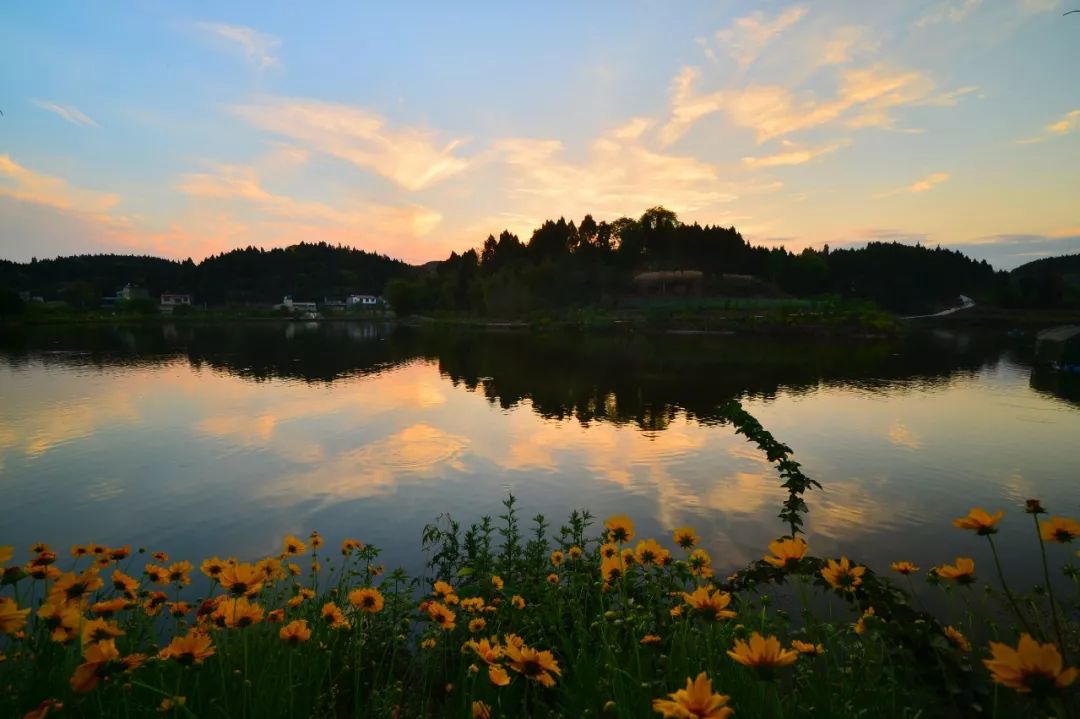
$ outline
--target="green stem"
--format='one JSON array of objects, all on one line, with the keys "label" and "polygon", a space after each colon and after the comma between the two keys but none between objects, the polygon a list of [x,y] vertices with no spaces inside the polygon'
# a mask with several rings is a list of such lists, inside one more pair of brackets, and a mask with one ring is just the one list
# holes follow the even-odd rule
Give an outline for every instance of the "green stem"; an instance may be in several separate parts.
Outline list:
[{"label": "green stem", "polygon": [[991,548],[996,570],[1003,590],[1012,608],[1018,619],[1028,633],[1034,635],[1034,633],[1020,609],[1006,581],[999,558],[997,550],[991,534],[987,534],[986,536]]},{"label": "green stem", "polygon": [[1068,660],[1059,621],[1052,583],[1050,577],[1045,546],[1039,527],[1038,515],[1032,514],[1034,520],[1036,532],[1039,542],[1044,576],[1050,604],[1052,619],[1056,637],[1063,661],[1067,664]]}]

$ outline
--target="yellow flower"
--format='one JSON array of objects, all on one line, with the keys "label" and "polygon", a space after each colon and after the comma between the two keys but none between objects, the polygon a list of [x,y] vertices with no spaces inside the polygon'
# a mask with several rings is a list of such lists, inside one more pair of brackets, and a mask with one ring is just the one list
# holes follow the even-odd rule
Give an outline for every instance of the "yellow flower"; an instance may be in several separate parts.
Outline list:
[{"label": "yellow flower", "polygon": [[510,678],[507,672],[501,667],[494,665],[488,667],[489,678],[492,683],[497,686],[507,686],[510,682]]},{"label": "yellow flower", "polygon": [[561,675],[561,670],[551,651],[537,651],[523,644],[519,646],[508,643],[504,651],[511,668],[527,677],[549,688],[555,685],[554,675]]},{"label": "yellow flower", "polygon": [[305,552],[307,547],[303,541],[293,535],[288,534],[283,541],[283,550],[285,555],[290,556],[301,554]]},{"label": "yellow flower", "polygon": [[477,700],[472,702],[471,707],[471,715],[472,719],[491,719],[491,706],[482,701]]},{"label": "yellow flower", "polygon": [[525,600],[519,595],[513,595],[511,599],[511,604],[514,608],[519,610],[525,608],[526,604]]},{"label": "yellow flower", "polygon": [[476,633],[482,630],[486,627],[486,621],[482,618],[477,618],[472,620],[468,624],[468,629],[470,633]]},{"label": "yellow flower", "polygon": [[646,634],[640,639],[639,643],[642,645],[647,645],[656,644],[661,642],[661,637],[657,635],[650,634]]},{"label": "yellow flower", "polygon": [[635,549],[635,555],[638,562],[642,565],[653,564],[657,566],[663,566],[666,562],[669,552],[653,539],[647,539],[638,543]]},{"label": "yellow flower", "polygon": [[14,634],[19,631],[25,626],[30,609],[19,609],[14,599],[4,597],[0,599],[0,633],[10,634]]},{"label": "yellow flower", "polygon": [[471,649],[486,663],[490,665],[496,664],[502,656],[502,648],[498,643],[495,637],[482,639],[468,642],[467,646]]},{"label": "yellow flower", "polygon": [[343,555],[347,555],[354,551],[358,551],[364,549],[364,544],[358,540],[352,539],[344,539],[341,545],[341,552]]},{"label": "yellow flower", "polygon": [[550,573],[546,579],[548,583],[556,585],[559,584],[560,580],[559,575],[555,573]]},{"label": "yellow flower", "polygon": [[503,590],[504,582],[502,578],[496,575],[491,577],[491,583],[495,590]]},{"label": "yellow flower", "polygon": [[443,604],[438,602],[431,602],[428,606],[426,611],[430,620],[441,627],[444,631],[451,631],[456,627],[455,622],[456,614]]},{"label": "yellow flower", "polygon": [[340,608],[333,603],[329,602],[324,604],[320,612],[322,618],[327,621],[330,627],[336,630],[350,627],[350,623]]},{"label": "yellow flower", "polygon": [[977,507],[970,510],[966,516],[953,520],[954,526],[962,529],[975,531],[978,535],[989,535],[997,532],[996,524],[1004,517],[1004,511],[999,511],[991,515],[981,508]]},{"label": "yellow flower", "polygon": [[103,582],[98,575],[97,567],[90,567],[77,576],[71,572],[65,573],[58,577],[49,591],[49,598],[61,597],[64,602],[76,601],[85,595],[102,587]]},{"label": "yellow flower", "polygon": [[711,557],[704,549],[698,548],[691,553],[687,560],[688,564],[693,575],[701,577],[711,577],[713,573],[711,567]]},{"label": "yellow flower", "polygon": [[85,648],[83,657],[84,661],[76,669],[69,681],[74,692],[83,693],[91,691],[96,687],[100,680],[107,677],[120,662],[120,654],[113,640],[109,640],[93,643]]},{"label": "yellow flower", "polygon": [[250,596],[258,593],[262,588],[264,580],[264,573],[255,565],[248,563],[228,563],[218,577],[222,587],[235,596]]},{"label": "yellow flower", "polygon": [[1054,688],[1060,689],[1072,684],[1078,676],[1078,669],[1074,667],[1063,668],[1063,659],[1057,647],[1050,643],[1041,644],[1026,633],[1021,636],[1016,649],[1002,643],[990,642],[992,659],[982,660],[990,671],[995,682],[1023,693]]},{"label": "yellow flower", "polygon": [[764,561],[777,568],[791,570],[795,569],[808,550],[807,542],[799,536],[794,538],[783,538],[772,542],[767,546],[773,556],[765,556]]},{"label": "yellow flower", "polygon": [[735,611],[727,609],[731,601],[731,594],[702,586],[697,588],[693,593],[682,593],[683,600],[697,611],[713,621],[733,618],[737,615]]},{"label": "yellow flower", "polygon": [[476,613],[484,610],[484,600],[480,597],[470,597],[460,601],[460,607],[464,610],[470,613]]},{"label": "yellow flower", "polygon": [[811,642],[803,642],[799,640],[792,640],[791,644],[793,649],[799,653],[805,655],[822,655],[824,652],[824,648],[822,644],[815,644]]},{"label": "yellow flower", "polygon": [[311,635],[311,629],[309,628],[306,620],[301,619],[292,621],[282,627],[279,632],[280,639],[294,646],[309,640]]},{"label": "yellow flower", "polygon": [[0,547],[0,565],[10,561],[14,555],[14,549],[12,545],[5,545]]},{"label": "yellow flower", "polygon": [[169,582],[181,585],[189,585],[191,581],[189,575],[193,568],[192,564],[187,561],[180,561],[170,565],[166,570],[167,578]]},{"label": "yellow flower", "polygon": [[444,599],[454,594],[454,588],[448,583],[440,580],[435,582],[433,585],[433,595],[441,599]]},{"label": "yellow flower", "polygon": [[182,665],[200,664],[215,653],[210,636],[196,630],[191,630],[186,636],[173,638],[169,645],[159,652],[159,658],[164,659],[173,659]]},{"label": "yellow flower", "polygon": [[217,579],[225,569],[226,563],[217,557],[213,557],[205,560],[201,563],[200,570],[202,573],[212,579]]},{"label": "yellow flower", "polygon": [[654,699],[652,705],[654,711],[661,714],[667,719],[725,719],[733,714],[734,710],[726,705],[730,697],[713,692],[712,683],[704,671],[693,680],[687,678],[686,687],[670,694],[668,699]]},{"label": "yellow flower", "polygon": [[608,558],[604,558],[601,563],[601,575],[607,584],[611,584],[617,581],[625,575],[627,566],[625,562],[621,556],[616,555]]},{"label": "yellow flower", "polygon": [[421,643],[421,648],[428,650],[432,649],[436,646],[437,642],[434,638],[426,638]]},{"label": "yellow flower", "polygon": [[105,640],[113,639],[124,634],[117,624],[103,619],[92,619],[84,622],[82,627],[81,638],[84,647],[88,644]]},{"label": "yellow flower", "polygon": [[738,663],[754,669],[764,676],[769,676],[774,669],[790,665],[798,659],[798,652],[783,649],[778,639],[774,636],[764,637],[755,631],[751,636],[749,641],[743,640],[736,640],[733,649],[726,653]]},{"label": "yellow flower", "polygon": [[831,559],[827,560],[827,566],[821,570],[821,574],[831,586],[835,589],[851,592],[862,583],[862,577],[866,571],[865,567],[851,564],[846,557],[842,557],[839,563]]},{"label": "yellow flower", "polygon": [[219,603],[211,615],[211,618],[218,627],[242,628],[261,622],[264,616],[264,609],[256,603],[250,602],[243,597],[225,599]]},{"label": "yellow flower", "polygon": [[948,640],[957,648],[963,652],[967,652],[971,651],[971,647],[970,643],[960,631],[951,626],[946,626],[943,631]]},{"label": "yellow flower", "polygon": [[119,570],[114,570],[111,576],[111,581],[115,590],[122,592],[129,597],[133,597],[138,590],[139,585],[137,580],[130,576]]},{"label": "yellow flower", "polygon": [[568,557],[572,560],[577,560],[582,556],[583,552],[582,548],[576,545],[570,547],[567,551]]},{"label": "yellow flower", "polygon": [[909,561],[900,561],[891,563],[890,568],[894,571],[903,575],[909,575],[918,572],[920,568]]},{"label": "yellow flower", "polygon": [[[163,563],[169,561],[169,555],[161,551],[153,552],[151,555],[155,560]],[[91,545],[91,551],[96,554],[104,550],[98,545]]]},{"label": "yellow flower", "polygon": [[686,550],[692,549],[698,543],[698,538],[694,529],[690,527],[681,527],[674,530],[673,537],[673,541],[680,547]]},{"label": "yellow flower", "polygon": [[551,564],[556,567],[562,565],[564,561],[564,552],[556,550],[551,553],[550,558]]},{"label": "yellow flower", "polygon": [[875,612],[873,607],[869,607],[856,622],[853,628],[856,633],[860,635],[866,632],[866,624],[865,622],[866,618],[875,616]]},{"label": "yellow flower", "polygon": [[609,542],[602,545],[600,549],[600,553],[601,557],[607,559],[619,555],[620,551],[616,544]]},{"label": "yellow flower", "polygon": [[323,544],[323,540],[321,536],[317,530],[313,530],[309,536],[309,540],[314,550],[320,548]]},{"label": "yellow flower", "polygon": [[158,584],[168,584],[168,573],[166,568],[151,563],[147,563],[144,568],[144,573],[150,582]]},{"label": "yellow flower", "polygon": [[351,591],[348,596],[350,603],[355,607],[367,613],[372,614],[380,612],[384,606],[384,599],[382,594],[377,589],[366,587]]},{"label": "yellow flower", "polygon": [[962,557],[957,557],[954,565],[941,565],[935,569],[936,574],[943,579],[956,581],[961,584],[972,584],[975,580],[974,574],[975,568],[974,559]]},{"label": "yellow flower", "polygon": [[[273,582],[277,580],[284,579],[287,575],[280,559],[269,557],[258,561],[255,565],[256,569],[261,572],[265,581]],[[317,567],[313,567],[314,571],[318,571]]]},{"label": "yellow flower", "polygon": [[52,641],[65,642],[75,639],[83,619],[79,604],[69,604],[59,597],[52,597],[39,607],[37,611],[37,617],[50,629]]},{"label": "yellow flower", "polygon": [[1044,541],[1050,541],[1060,543],[1068,543],[1080,536],[1080,523],[1072,519],[1061,517],[1053,516],[1046,520],[1040,523],[1040,535]]},{"label": "yellow flower", "polygon": [[191,609],[191,605],[184,601],[179,601],[177,602],[167,602],[166,605],[169,611],[169,614],[175,618],[181,618],[188,614]]},{"label": "yellow flower", "polygon": [[627,515],[615,515],[605,520],[604,524],[608,531],[608,541],[614,543],[628,543],[633,539],[634,533],[634,525]]}]

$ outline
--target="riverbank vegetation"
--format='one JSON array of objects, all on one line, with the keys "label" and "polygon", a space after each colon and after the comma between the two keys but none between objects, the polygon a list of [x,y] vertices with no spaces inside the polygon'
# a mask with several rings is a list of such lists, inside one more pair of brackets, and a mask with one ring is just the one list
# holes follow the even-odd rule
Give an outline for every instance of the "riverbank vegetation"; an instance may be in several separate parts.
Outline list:
[{"label": "riverbank vegetation", "polygon": [[[429,572],[422,578],[385,570],[377,550],[358,537],[286,536],[272,556],[186,561],[149,546],[0,547],[0,713],[4,716],[242,716],[515,717],[521,716],[672,717],[921,716],[1074,716],[1077,696],[1078,596],[1061,575],[1075,582],[1080,523],[1048,514],[1036,499],[1009,515],[976,509],[954,521],[958,547],[931,569],[906,562],[901,547],[890,567],[867,567],[853,557],[818,557],[801,529],[807,495],[817,487],[785,447],[734,402],[725,408],[726,420],[770,458],[788,494],[780,512],[784,535],[762,549],[761,559],[729,575],[693,527],[680,527],[667,537],[639,537],[632,518],[618,514],[598,522],[587,510],[575,511],[557,528],[540,515],[525,521],[511,496],[498,514],[465,528],[446,516],[424,530]],[[1010,585],[995,561],[999,542],[1028,543],[1046,583],[1030,592]],[[912,589],[923,579],[945,598],[941,612],[928,613]],[[975,566],[963,548],[988,541],[995,566]]]}]

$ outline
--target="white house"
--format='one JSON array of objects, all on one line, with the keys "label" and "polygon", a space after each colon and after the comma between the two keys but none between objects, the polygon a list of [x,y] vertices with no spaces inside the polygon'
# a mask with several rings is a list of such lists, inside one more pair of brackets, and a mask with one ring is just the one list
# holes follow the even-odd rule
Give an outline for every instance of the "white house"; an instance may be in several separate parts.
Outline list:
[{"label": "white house", "polygon": [[173,294],[167,293],[161,295],[160,304],[163,307],[173,307],[181,305],[192,305],[192,295],[188,294]]},{"label": "white house", "polygon": [[282,303],[274,306],[274,310],[287,309],[293,312],[315,313],[317,310],[317,303],[313,302],[300,302],[294,301],[290,295],[286,295]]},{"label": "white house", "polygon": [[379,299],[375,296],[369,295],[350,295],[347,299],[346,303],[349,308],[360,307],[373,308],[379,303]]}]

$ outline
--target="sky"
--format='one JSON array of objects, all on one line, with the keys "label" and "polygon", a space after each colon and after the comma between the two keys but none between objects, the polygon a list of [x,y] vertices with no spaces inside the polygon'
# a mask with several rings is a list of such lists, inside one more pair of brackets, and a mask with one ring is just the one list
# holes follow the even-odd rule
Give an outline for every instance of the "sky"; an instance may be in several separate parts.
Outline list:
[{"label": "sky", "polygon": [[737,227],[751,243],[790,248],[855,246],[874,240],[947,245],[1006,269],[1043,256],[1080,251],[1080,27],[1080,0],[837,0],[813,3],[646,0],[536,3],[176,3],[140,1],[125,3],[7,3],[0,16],[0,258],[18,260],[84,253],[120,252],[199,259],[240,246],[276,247],[312,240],[349,245],[420,263],[466,249],[507,228],[525,238],[547,218],[614,220],[662,204],[685,221]]}]

